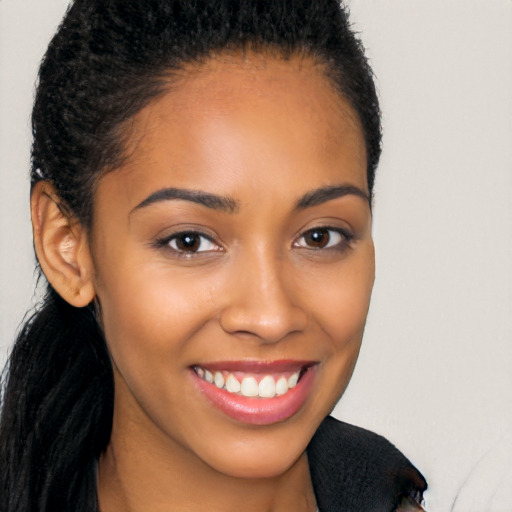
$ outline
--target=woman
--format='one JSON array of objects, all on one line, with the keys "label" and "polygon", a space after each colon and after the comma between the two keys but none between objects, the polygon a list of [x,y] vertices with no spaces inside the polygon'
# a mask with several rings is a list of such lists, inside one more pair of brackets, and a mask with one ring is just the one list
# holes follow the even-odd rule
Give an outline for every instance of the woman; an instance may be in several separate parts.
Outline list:
[{"label": "woman", "polygon": [[383,438],[327,417],[348,384],[359,351],[374,278],[374,254],[371,233],[371,196],[380,150],[380,116],[371,71],[341,7],[335,1],[237,2],[78,0],[72,4],[43,61],[33,115],[34,133],[31,204],[36,254],[49,289],[43,305],[21,332],[9,361],[0,432],[2,511],[264,510],[310,512],[415,509],[427,484],[414,467]]}]

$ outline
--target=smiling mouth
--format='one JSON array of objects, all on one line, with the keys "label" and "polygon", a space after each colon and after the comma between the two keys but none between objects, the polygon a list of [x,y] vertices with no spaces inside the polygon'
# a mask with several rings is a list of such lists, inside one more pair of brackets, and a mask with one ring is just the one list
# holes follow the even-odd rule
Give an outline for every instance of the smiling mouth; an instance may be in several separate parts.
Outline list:
[{"label": "smiling mouth", "polygon": [[288,371],[259,373],[211,369],[197,365],[192,368],[198,377],[209,383],[232,394],[249,398],[272,398],[285,395],[292,389],[296,387],[300,379],[308,367],[308,364],[295,371]]},{"label": "smiling mouth", "polygon": [[314,384],[319,367],[319,361],[282,361],[269,362],[259,361],[232,361],[195,364],[190,369],[197,389],[218,409],[229,417],[246,424],[267,425],[287,420],[299,412],[308,400]]}]

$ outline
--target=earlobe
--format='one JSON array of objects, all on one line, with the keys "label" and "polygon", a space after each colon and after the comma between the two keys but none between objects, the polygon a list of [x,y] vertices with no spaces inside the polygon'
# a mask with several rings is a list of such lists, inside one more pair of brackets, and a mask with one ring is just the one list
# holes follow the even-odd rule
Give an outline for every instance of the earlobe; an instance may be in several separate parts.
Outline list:
[{"label": "earlobe", "polygon": [[39,182],[33,188],[31,198],[31,212],[35,250],[41,267],[50,284],[67,302],[76,307],[84,307],[94,299],[95,294],[93,282],[93,266],[86,231],[79,221],[64,209],[61,201],[52,186],[47,182]]}]

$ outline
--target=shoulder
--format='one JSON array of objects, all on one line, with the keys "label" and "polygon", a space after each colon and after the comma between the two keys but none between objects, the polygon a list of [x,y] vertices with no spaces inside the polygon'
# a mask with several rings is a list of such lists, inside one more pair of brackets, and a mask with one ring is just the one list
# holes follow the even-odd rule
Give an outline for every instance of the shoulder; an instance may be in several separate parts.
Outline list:
[{"label": "shoulder", "polygon": [[396,509],[400,499],[406,495],[420,501],[427,486],[425,479],[401,452],[383,437],[367,430],[328,417],[324,420],[315,434],[307,450],[312,480],[319,508],[323,512],[341,511],[346,512],[391,512]]}]

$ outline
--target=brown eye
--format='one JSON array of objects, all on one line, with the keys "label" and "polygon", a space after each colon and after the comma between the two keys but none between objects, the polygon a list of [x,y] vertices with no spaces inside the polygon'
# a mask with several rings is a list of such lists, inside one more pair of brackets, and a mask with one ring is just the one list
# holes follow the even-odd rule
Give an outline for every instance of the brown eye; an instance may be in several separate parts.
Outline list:
[{"label": "brown eye", "polygon": [[196,252],[200,245],[201,241],[199,236],[195,234],[183,234],[183,235],[176,237],[176,246],[178,250],[185,251]]},{"label": "brown eye", "polygon": [[316,248],[324,248],[329,244],[331,237],[328,229],[315,229],[307,232],[304,236],[304,240],[305,244],[309,247]]},{"label": "brown eye", "polygon": [[208,251],[213,251],[218,249],[218,246],[206,236],[202,234],[193,232],[185,232],[176,234],[169,238],[166,243],[168,246],[177,252],[184,253],[196,253]]},{"label": "brown eye", "polygon": [[313,250],[336,250],[343,251],[349,247],[350,242],[354,239],[354,235],[340,228],[328,227],[320,227],[306,230],[294,243],[294,247]]}]

